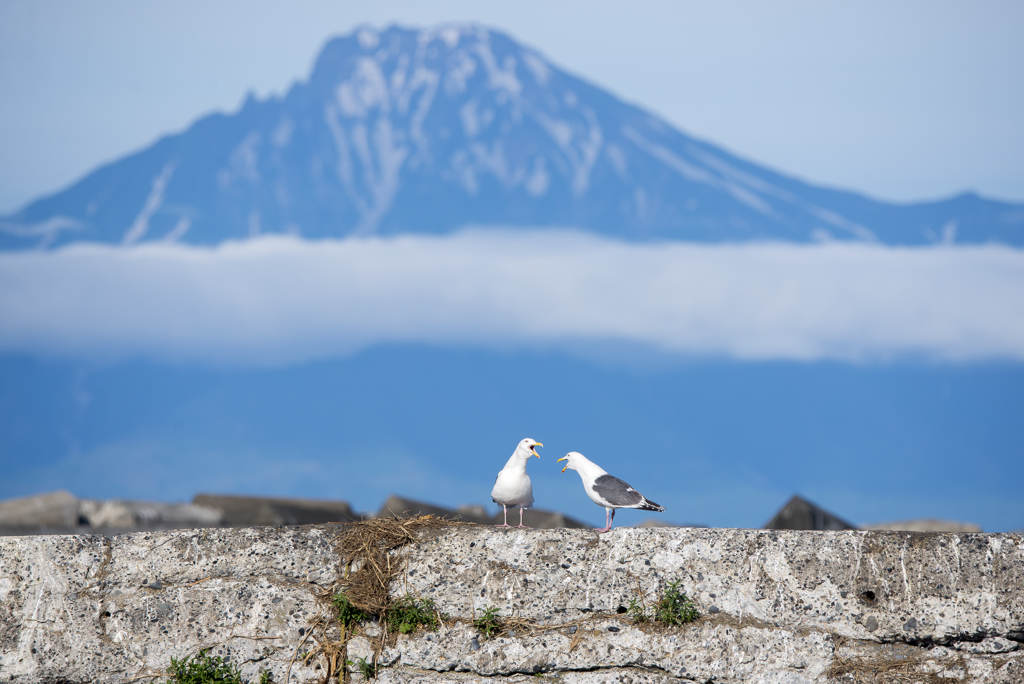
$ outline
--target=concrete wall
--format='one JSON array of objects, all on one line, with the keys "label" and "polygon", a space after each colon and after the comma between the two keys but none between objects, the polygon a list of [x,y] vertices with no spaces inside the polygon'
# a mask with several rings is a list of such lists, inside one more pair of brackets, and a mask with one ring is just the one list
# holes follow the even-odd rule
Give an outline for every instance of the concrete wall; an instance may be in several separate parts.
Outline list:
[{"label": "concrete wall", "polygon": [[[895,673],[938,673],[952,681],[1024,683],[1024,537],[1019,535],[874,532],[811,532],[722,529],[618,529],[602,536],[591,530],[511,530],[464,526],[422,532],[419,542],[393,552],[409,559],[405,571],[391,584],[392,595],[411,593],[433,599],[450,618],[437,632],[420,632],[379,650],[380,682],[520,681],[537,673],[566,682],[818,682],[838,666],[853,667],[853,676],[836,681],[896,681]],[[238,663],[253,682],[262,668],[283,683],[290,666],[292,682],[323,682],[324,670],[292,660],[296,653],[340,640],[337,623],[322,615],[322,600],[344,571],[335,550],[336,527],[215,529],[98,536],[0,537],[0,682],[151,682],[164,675],[171,657],[182,658],[208,647]],[[679,580],[705,616],[679,629],[634,625],[621,611],[642,591],[649,601],[671,580]],[[487,641],[468,622],[487,605],[523,621],[508,634]],[[380,626],[369,624],[346,641],[347,658],[373,657]],[[871,669],[889,668],[890,678],[871,680]]]}]

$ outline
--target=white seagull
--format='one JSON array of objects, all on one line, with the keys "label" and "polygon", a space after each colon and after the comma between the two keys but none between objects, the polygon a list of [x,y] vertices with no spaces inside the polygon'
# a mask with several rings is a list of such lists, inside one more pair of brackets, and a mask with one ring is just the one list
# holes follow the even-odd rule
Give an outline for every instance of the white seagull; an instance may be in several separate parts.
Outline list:
[{"label": "white seagull", "polygon": [[606,509],[606,527],[597,532],[608,532],[612,527],[616,508],[630,508],[661,512],[665,511],[664,507],[649,500],[624,481],[613,476],[578,452],[570,452],[557,462],[568,461],[562,472],[572,468],[580,475],[585,491],[592,501]]},{"label": "white seagull", "polygon": [[519,527],[526,527],[523,523],[523,510],[533,505],[534,500],[531,481],[526,472],[526,464],[531,456],[539,457],[534,448],[543,444],[527,437],[519,443],[503,469],[497,475],[491,495],[493,501],[503,506],[505,522],[497,527],[510,527],[507,522],[507,507],[512,506],[520,506],[520,522]]}]

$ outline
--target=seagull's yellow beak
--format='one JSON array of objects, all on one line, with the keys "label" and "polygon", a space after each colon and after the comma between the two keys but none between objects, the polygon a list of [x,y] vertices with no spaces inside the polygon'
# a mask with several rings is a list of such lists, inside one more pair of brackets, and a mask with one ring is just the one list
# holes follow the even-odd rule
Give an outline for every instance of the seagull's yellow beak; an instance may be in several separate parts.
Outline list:
[{"label": "seagull's yellow beak", "polygon": [[[564,461],[568,461],[568,457],[567,456],[557,460],[556,463],[559,462]],[[568,467],[568,462],[567,464],[561,471],[563,474]]]},{"label": "seagull's yellow beak", "polygon": [[540,446],[544,446],[541,442],[536,442],[535,444],[531,446],[531,450],[534,456],[536,456],[539,460],[539,454],[537,454],[535,450],[534,452],[534,447]]}]

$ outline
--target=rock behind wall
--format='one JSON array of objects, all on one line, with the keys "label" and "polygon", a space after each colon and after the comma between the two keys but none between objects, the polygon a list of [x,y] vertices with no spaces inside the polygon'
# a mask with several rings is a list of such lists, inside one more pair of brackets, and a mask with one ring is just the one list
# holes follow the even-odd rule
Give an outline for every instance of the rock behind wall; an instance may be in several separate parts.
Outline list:
[{"label": "rock behind wall", "polygon": [[[407,560],[390,587],[393,597],[409,594],[433,600],[447,619],[437,631],[421,631],[381,643],[379,623],[367,623],[345,635],[341,659],[379,662],[378,682],[519,681],[538,674],[565,682],[740,682],[921,681],[1022,682],[1024,673],[1024,539],[1020,535],[875,532],[811,532],[721,529],[621,529],[602,535],[590,530],[503,530],[465,525],[423,530],[415,542],[392,552],[392,561]],[[304,662],[297,654],[328,651],[343,638],[325,603],[347,568],[335,552],[335,540],[348,526],[212,529],[105,536],[0,537],[0,682],[102,682],[163,681],[171,658],[184,658],[206,648],[231,659],[252,682],[268,669],[276,683],[325,681],[324,658]],[[680,627],[634,624],[627,611],[631,601],[651,602],[675,580],[697,604],[703,617]],[[470,622],[491,607],[506,619],[505,632],[487,640]]]}]

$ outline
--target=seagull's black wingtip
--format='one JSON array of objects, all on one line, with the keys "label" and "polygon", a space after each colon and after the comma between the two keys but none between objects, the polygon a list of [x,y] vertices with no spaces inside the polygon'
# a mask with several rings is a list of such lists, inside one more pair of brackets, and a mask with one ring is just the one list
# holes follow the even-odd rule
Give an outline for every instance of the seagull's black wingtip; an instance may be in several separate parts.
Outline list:
[{"label": "seagull's black wingtip", "polygon": [[641,510],[644,510],[660,512],[665,512],[666,508],[656,503],[650,501],[645,498],[642,502],[640,506],[637,507]]}]

